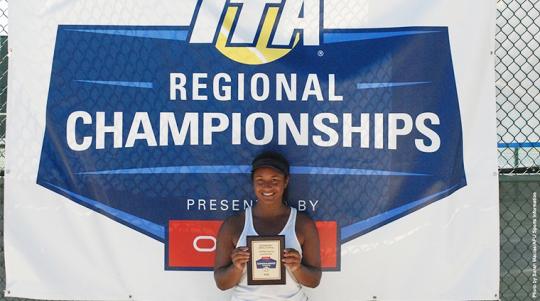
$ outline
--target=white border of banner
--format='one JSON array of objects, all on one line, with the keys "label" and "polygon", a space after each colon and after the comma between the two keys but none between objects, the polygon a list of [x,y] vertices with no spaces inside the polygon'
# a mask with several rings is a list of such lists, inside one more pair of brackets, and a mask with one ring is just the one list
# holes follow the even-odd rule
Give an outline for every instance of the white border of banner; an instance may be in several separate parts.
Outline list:
[{"label": "white border of banner", "polygon": [[[176,1],[122,0],[62,1],[27,0],[10,2],[10,46],[5,203],[5,245],[7,280],[6,285],[7,296],[52,299],[107,300],[224,300],[224,294],[215,287],[212,272],[188,272],[164,271],[163,263],[164,245],[35,184],[44,129],[45,111],[57,24],[183,25],[189,23],[194,0]],[[313,300],[376,300],[498,300],[499,276],[499,227],[494,70],[494,40],[496,1],[440,0],[433,1],[413,0],[361,1],[325,0],[325,27],[363,27],[448,26],[449,30],[464,132],[464,161],[468,185],[446,198],[341,246],[342,272],[325,272],[320,287],[308,291]],[[337,17],[338,12],[344,9],[357,18],[349,20]]]}]

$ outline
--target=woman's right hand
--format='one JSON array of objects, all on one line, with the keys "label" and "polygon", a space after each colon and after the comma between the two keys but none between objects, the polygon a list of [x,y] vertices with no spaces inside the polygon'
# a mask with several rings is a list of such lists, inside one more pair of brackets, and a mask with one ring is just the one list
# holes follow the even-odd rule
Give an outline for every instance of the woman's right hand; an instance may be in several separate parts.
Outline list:
[{"label": "woman's right hand", "polygon": [[234,267],[238,269],[243,271],[246,264],[249,260],[249,255],[248,248],[246,247],[240,247],[233,249],[231,253],[231,259]]}]

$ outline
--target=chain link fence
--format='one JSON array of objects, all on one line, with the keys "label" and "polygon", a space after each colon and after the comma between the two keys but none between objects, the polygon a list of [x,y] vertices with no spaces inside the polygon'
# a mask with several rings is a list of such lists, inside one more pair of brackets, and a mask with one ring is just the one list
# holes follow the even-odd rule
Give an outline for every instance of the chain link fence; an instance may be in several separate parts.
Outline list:
[{"label": "chain link fence", "polygon": [[496,74],[497,102],[497,112],[499,145],[499,166],[503,174],[540,174],[538,167],[540,163],[540,103],[538,99],[540,86],[539,75],[540,40],[539,1],[535,0],[498,1],[498,10],[496,44]]},{"label": "chain link fence", "polygon": [[[537,223],[536,200],[540,192],[540,47],[540,0],[498,0],[496,47],[496,74],[499,163],[500,173],[500,201],[501,277],[500,296],[501,300],[528,300],[536,298],[537,284],[536,259],[538,244],[536,238]],[[0,189],[1,197],[0,212],[3,218],[3,179],[7,89],[8,36],[8,0],[0,0]],[[0,265],[2,269],[0,280],[0,289],[5,289],[4,260],[4,244],[0,244]],[[3,220],[2,218],[0,239],[3,243]]]},{"label": "chain link fence", "polygon": [[540,0],[498,0],[496,45],[496,73],[498,138],[500,178],[499,184],[500,198],[500,256],[501,260],[500,271],[500,295],[502,300],[527,300],[536,299],[538,290],[536,265],[537,261],[537,197],[540,193],[540,82],[539,78],[540,74]]}]

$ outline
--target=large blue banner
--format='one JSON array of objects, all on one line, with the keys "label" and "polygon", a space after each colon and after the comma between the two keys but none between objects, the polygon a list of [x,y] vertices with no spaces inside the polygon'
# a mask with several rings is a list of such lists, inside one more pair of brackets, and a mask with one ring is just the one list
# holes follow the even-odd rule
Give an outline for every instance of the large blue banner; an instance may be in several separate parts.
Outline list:
[{"label": "large blue banner", "polygon": [[335,221],[338,226],[338,244],[342,244],[445,197],[467,184],[463,165],[461,121],[447,27],[419,27],[349,30],[326,30],[321,32],[319,46],[298,44],[299,35],[284,49],[267,48],[256,54],[242,53],[230,40],[211,43],[193,43],[191,29],[182,27],[64,26],[58,28],[47,108],[46,127],[37,183],[160,241],[166,242],[168,223],[172,220],[221,220],[255,202],[250,179],[250,162],[257,154],[266,150],[278,150],[289,159],[292,167],[288,199],[290,203],[319,221]]}]

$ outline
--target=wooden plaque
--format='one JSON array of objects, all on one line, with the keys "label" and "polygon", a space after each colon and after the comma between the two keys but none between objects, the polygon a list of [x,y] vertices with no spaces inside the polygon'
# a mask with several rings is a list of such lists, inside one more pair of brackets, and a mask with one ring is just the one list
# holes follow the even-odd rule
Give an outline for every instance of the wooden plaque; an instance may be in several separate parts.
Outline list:
[{"label": "wooden plaque", "polygon": [[282,234],[275,236],[247,236],[246,239],[250,254],[250,259],[248,263],[247,273],[248,279],[247,278],[248,285],[278,285],[286,283],[285,274],[285,267],[282,262],[285,242],[285,238]]}]

